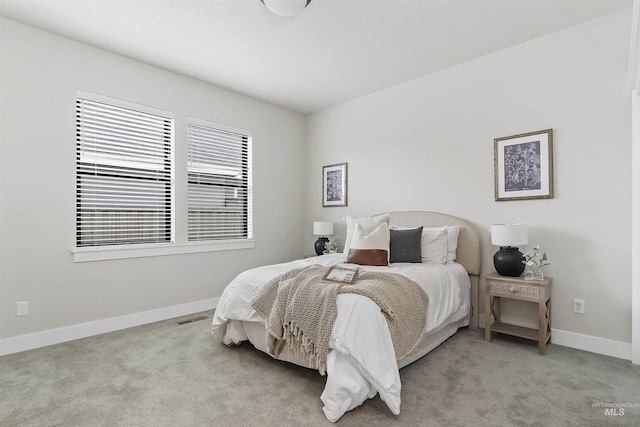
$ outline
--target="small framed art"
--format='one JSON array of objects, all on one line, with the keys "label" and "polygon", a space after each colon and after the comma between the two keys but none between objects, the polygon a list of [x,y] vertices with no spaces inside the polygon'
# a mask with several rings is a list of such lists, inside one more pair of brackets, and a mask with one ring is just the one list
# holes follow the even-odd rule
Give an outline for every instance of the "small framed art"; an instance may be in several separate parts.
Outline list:
[{"label": "small framed art", "polygon": [[347,189],[348,181],[347,177],[348,171],[348,167],[347,163],[340,163],[331,165],[323,166],[323,186],[322,190],[323,194],[323,207],[347,207]]},{"label": "small framed art", "polygon": [[323,280],[326,280],[350,284],[354,283],[356,279],[359,272],[359,268],[353,268],[337,266],[332,266],[323,277]]},{"label": "small framed art", "polygon": [[542,199],[550,199],[554,197],[553,171],[553,129],[539,131],[494,139],[494,165],[495,201]]}]

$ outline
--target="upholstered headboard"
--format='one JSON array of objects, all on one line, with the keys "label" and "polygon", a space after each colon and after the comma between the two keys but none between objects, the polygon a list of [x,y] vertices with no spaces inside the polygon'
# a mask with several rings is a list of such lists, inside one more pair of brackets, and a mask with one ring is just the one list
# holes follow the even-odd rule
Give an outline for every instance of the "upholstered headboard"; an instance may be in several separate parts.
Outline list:
[{"label": "upholstered headboard", "polygon": [[391,217],[390,224],[403,227],[411,227],[428,226],[433,227],[449,225],[459,225],[461,228],[458,240],[458,245],[456,255],[456,262],[464,266],[468,273],[471,281],[471,302],[472,308],[470,318],[470,327],[474,329],[478,329],[478,288],[481,265],[481,244],[480,235],[474,226],[469,222],[461,218],[441,213],[422,211],[398,211],[396,212],[390,212]]}]

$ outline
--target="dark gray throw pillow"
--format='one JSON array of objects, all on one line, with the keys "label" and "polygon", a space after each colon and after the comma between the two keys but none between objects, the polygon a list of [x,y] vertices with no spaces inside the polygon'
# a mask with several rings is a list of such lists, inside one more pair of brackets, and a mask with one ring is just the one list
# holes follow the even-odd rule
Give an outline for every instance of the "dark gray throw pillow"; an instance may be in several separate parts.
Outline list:
[{"label": "dark gray throw pillow", "polygon": [[390,263],[404,262],[411,263],[422,263],[421,248],[421,240],[423,227],[418,227],[420,228],[405,230],[390,230]]}]

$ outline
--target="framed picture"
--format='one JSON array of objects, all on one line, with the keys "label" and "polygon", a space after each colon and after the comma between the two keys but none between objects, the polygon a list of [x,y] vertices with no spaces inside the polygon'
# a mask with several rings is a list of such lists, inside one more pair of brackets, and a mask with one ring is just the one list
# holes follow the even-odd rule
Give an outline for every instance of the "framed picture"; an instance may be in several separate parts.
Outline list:
[{"label": "framed picture", "polygon": [[323,166],[323,207],[347,207],[347,163],[342,163],[325,166]]},{"label": "framed picture", "polygon": [[495,201],[542,199],[550,199],[554,197],[553,170],[553,129],[549,129],[540,131],[494,139],[494,165]]},{"label": "framed picture", "polygon": [[359,268],[353,268],[337,266],[332,266],[323,277],[323,280],[327,280],[331,281],[351,284],[355,282],[356,279],[359,272]]}]

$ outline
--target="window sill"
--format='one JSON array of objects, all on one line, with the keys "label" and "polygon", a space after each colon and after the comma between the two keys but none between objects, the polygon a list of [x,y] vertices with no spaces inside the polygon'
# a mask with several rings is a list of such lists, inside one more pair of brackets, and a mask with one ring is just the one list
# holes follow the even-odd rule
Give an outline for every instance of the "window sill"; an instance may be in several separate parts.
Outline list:
[{"label": "window sill", "polygon": [[114,247],[86,248],[77,248],[72,250],[74,262],[85,262],[133,258],[195,253],[233,250],[250,249],[255,247],[255,240],[231,240],[212,243],[168,244],[166,245],[137,245]]}]

